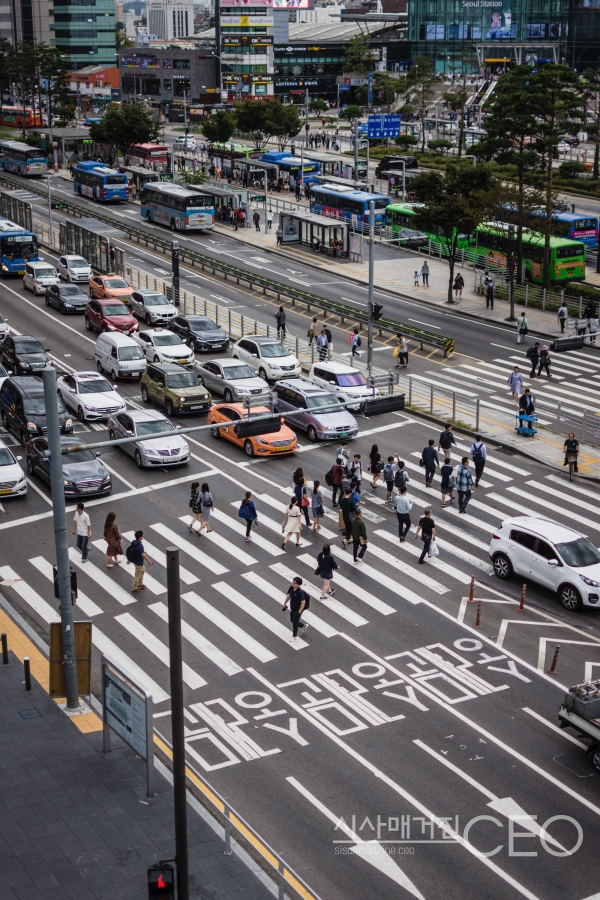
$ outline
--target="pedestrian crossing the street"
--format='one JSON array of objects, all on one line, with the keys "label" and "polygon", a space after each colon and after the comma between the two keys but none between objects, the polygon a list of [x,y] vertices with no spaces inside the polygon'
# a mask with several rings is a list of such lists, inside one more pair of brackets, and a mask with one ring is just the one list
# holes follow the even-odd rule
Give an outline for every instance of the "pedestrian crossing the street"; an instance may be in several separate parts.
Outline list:
[{"label": "pedestrian crossing the street", "polygon": [[[211,513],[211,534],[188,532],[189,515],[164,517],[145,526],[144,548],[155,564],[145,575],[145,592],[132,594],[133,567],[123,563],[107,569],[104,540],[91,541],[89,560],[84,563],[79,550],[70,547],[69,558],[78,575],[77,618],[94,619],[93,644],[151,687],[156,705],[169,700],[168,617],[165,547],[173,545],[181,550],[182,633],[184,644],[184,680],[188,691],[204,691],[224,674],[235,679],[250,666],[273,666],[276,660],[289,660],[345,633],[363,635],[422,603],[441,604],[455,616],[460,615],[451,593],[457,589],[465,593],[472,576],[492,591],[502,587],[495,577],[488,553],[490,536],[503,520],[513,515],[532,515],[568,524],[586,533],[600,531],[599,493],[579,485],[571,485],[558,475],[536,476],[520,462],[492,457],[464,516],[453,503],[442,510],[438,469],[432,486],[426,488],[418,451],[406,454],[413,527],[405,543],[399,543],[394,506],[386,506],[365,478],[362,493],[366,511],[377,510],[377,523],[367,521],[369,545],[362,565],[354,566],[351,541],[344,551],[329,493],[326,503],[334,518],[317,535],[303,527],[300,549],[293,542],[280,549],[286,489],[264,479],[260,492],[254,493],[260,528],[252,531],[250,544],[245,542],[245,523],[237,516],[239,488],[215,472],[212,487],[217,507]],[[58,620],[58,603],[52,599],[52,560],[38,553],[17,568],[0,567],[0,576],[33,614],[46,623]],[[281,611],[289,584],[299,574],[313,603],[302,615],[310,629],[292,644],[289,616]],[[414,527],[426,507],[432,508],[440,556],[418,566],[422,543],[414,540]],[[340,569],[334,572],[335,593],[321,600],[321,578],[315,573],[317,553],[329,542]],[[453,461],[471,446],[459,438],[452,450]],[[123,532],[127,542],[133,538],[133,531]]]}]

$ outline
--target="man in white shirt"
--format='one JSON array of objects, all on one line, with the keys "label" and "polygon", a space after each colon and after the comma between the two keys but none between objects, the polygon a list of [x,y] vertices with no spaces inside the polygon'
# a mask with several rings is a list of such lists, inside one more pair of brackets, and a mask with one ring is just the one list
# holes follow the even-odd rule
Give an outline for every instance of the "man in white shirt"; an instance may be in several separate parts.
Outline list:
[{"label": "man in white shirt", "polygon": [[82,563],[88,562],[88,546],[91,535],[91,523],[89,515],[84,510],[84,504],[80,502],[76,506],[76,510],[75,514],[72,534],[76,535],[77,548],[82,552]]}]

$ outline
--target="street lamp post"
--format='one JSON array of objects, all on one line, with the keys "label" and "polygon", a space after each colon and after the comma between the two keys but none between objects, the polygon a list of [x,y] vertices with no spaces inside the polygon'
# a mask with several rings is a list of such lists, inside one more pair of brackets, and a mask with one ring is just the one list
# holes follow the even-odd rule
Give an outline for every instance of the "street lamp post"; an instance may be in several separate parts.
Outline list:
[{"label": "street lamp post", "polygon": [[52,236],[53,224],[52,220],[51,189],[51,178],[56,176],[47,173],[47,191],[48,203],[49,225],[49,239],[52,247]]},{"label": "street lamp post", "polygon": [[508,239],[507,258],[509,270],[509,300],[510,304],[509,321],[514,321],[514,286],[515,240],[515,227],[511,223],[508,227]]},{"label": "street lamp post", "polygon": [[369,203],[369,260],[368,283],[368,347],[367,364],[369,376],[371,374],[372,364],[372,358],[373,320],[374,272],[374,233],[375,205],[373,199]]}]

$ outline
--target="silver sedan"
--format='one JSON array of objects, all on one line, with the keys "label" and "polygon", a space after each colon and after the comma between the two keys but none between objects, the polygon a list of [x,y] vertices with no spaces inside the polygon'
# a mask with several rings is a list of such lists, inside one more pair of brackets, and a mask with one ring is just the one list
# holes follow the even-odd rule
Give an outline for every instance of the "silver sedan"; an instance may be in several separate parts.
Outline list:
[{"label": "silver sedan", "polygon": [[146,467],[175,465],[189,462],[189,445],[167,418],[160,412],[153,410],[130,410],[109,417],[109,440],[138,436],[140,440],[123,445],[122,449],[134,458],[138,468]]},{"label": "silver sedan", "polygon": [[242,401],[246,396],[256,396],[269,392],[269,387],[267,382],[256,374],[247,364],[233,358],[220,358],[201,363],[195,362],[194,371],[201,376],[206,386],[211,392],[222,395],[226,402]]}]

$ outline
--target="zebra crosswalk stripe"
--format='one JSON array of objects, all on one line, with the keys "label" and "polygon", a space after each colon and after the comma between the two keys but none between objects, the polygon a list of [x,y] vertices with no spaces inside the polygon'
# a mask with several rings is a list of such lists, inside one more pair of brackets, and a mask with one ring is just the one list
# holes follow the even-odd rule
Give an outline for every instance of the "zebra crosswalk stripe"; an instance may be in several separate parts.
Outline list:
[{"label": "zebra crosswalk stripe", "polygon": [[[281,640],[289,642],[291,632],[282,622],[269,615],[263,609],[226,583],[221,582],[213,584],[213,588],[234,604]],[[259,587],[264,580],[253,572],[242,574],[242,577]],[[299,637],[295,643],[290,646],[294,650],[299,650],[308,647],[308,643]],[[278,591],[282,604],[284,599]]]},{"label": "zebra crosswalk stripe", "polygon": [[[158,581],[146,571],[144,578],[144,583],[147,589],[157,596],[167,592],[167,588]],[[103,553],[105,552],[105,548],[106,542],[103,540],[98,540],[90,542]],[[92,568],[88,560],[85,571],[90,573],[92,577],[96,578],[95,566]],[[133,576],[133,571],[129,569],[129,573]],[[112,582],[112,578],[108,580]]]},{"label": "zebra crosswalk stripe", "polygon": [[[329,597],[325,600],[321,600],[322,604],[353,625],[357,627],[368,624],[367,620],[347,607],[338,600]],[[296,573],[283,564],[279,563],[271,566],[270,568],[287,580],[288,586],[296,575]],[[316,599],[321,597],[321,589],[307,580],[303,579],[303,588]]]},{"label": "zebra crosswalk stripe", "polygon": [[[143,541],[145,550],[150,556],[154,563],[166,567],[166,557],[165,550],[157,548],[154,544],[150,543],[145,536]],[[180,578],[184,583],[189,585],[197,583],[200,579],[184,567],[180,565],[179,570]],[[131,541],[134,541],[135,533],[132,531],[124,532],[122,536]]]},{"label": "zebra crosswalk stripe", "polygon": [[[252,573],[245,573],[241,576],[254,585],[262,590],[264,594],[272,599],[282,607],[286,594],[285,589],[280,589],[263,578]],[[315,631],[328,638],[337,635],[338,631],[318,617],[311,609],[303,614],[303,619],[314,628]],[[289,639],[289,632],[286,627],[286,639]]]},{"label": "zebra crosswalk stripe", "polygon": [[[76,602],[78,608],[87,616],[92,617],[103,613],[103,610],[80,590],[78,585],[77,598]],[[53,583],[54,579],[53,568],[52,564],[40,556],[29,560],[29,562],[49,580]]]},{"label": "zebra crosswalk stripe", "polygon": [[212,574],[219,575],[226,574],[229,570],[216,561],[210,556],[199,549],[196,545],[176,532],[159,522],[151,525],[151,528],[193,558],[201,565],[208,569]]},{"label": "zebra crosswalk stripe", "polygon": [[[434,568],[438,569],[461,583],[466,584],[470,584],[470,575],[467,575],[439,558],[432,557],[427,560]],[[410,540],[398,545],[401,550],[413,556],[420,556],[421,548],[410,542]],[[388,532],[380,530],[375,533],[394,544],[399,544],[398,539]],[[442,544],[436,536],[436,541],[441,548]]]},{"label": "zebra crosswalk stripe", "polygon": [[[237,674],[243,670],[237,663],[230,658],[203,635],[191,626],[184,619],[182,622],[182,636],[203,655],[229,676]],[[150,609],[160,617],[163,621],[168,622],[168,609],[165,604],[159,602],[149,606]]]},{"label": "zebra crosswalk stripe", "polygon": [[[338,585],[349,592],[352,596],[371,607],[371,608],[384,615],[389,615],[395,613],[396,609],[378,598],[351,580],[341,575],[338,570],[334,570],[334,581],[336,586]],[[313,568],[316,562],[307,554],[303,554],[297,558],[298,560]]]},{"label": "zebra crosswalk stripe", "polygon": [[188,592],[183,595],[183,599],[194,609],[205,617],[237,643],[243,647],[260,661],[266,663],[278,657],[230,619],[194,592]]},{"label": "zebra crosswalk stripe", "polygon": [[[169,648],[157,638],[137,620],[129,613],[123,613],[114,618],[120,624],[152,653],[169,669]],[[196,689],[205,685],[206,681],[200,676],[192,670],[188,664],[183,662],[183,679],[188,686],[192,689]]]},{"label": "zebra crosswalk stripe", "polygon": [[[248,566],[252,565],[256,563],[256,559],[239,547],[235,545],[222,535],[214,530],[210,532],[203,531],[200,536],[201,541],[205,538],[233,557],[243,565]],[[180,521],[184,522],[188,526],[192,521],[192,516],[186,515],[180,517]],[[195,524],[194,528],[194,532],[198,537],[200,525]]]},{"label": "zebra crosswalk stripe", "polygon": [[[241,536],[245,536],[246,531],[245,524],[243,524],[241,519],[235,519],[218,510],[213,509],[211,513],[211,519],[213,518],[220,523],[228,527]],[[284,551],[278,546],[268,540],[258,533],[258,529],[254,529],[252,535],[252,544],[264,550],[272,556],[280,556],[284,555]],[[259,519],[262,523],[263,518]]]},{"label": "zebra crosswalk stripe", "polygon": [[80,552],[72,547],[69,550],[69,557],[70,561],[80,568],[87,576],[107,592],[109,596],[116,600],[120,605],[125,606],[132,604],[136,602],[136,598],[132,596],[113,579],[89,561],[85,564],[82,564]]}]

